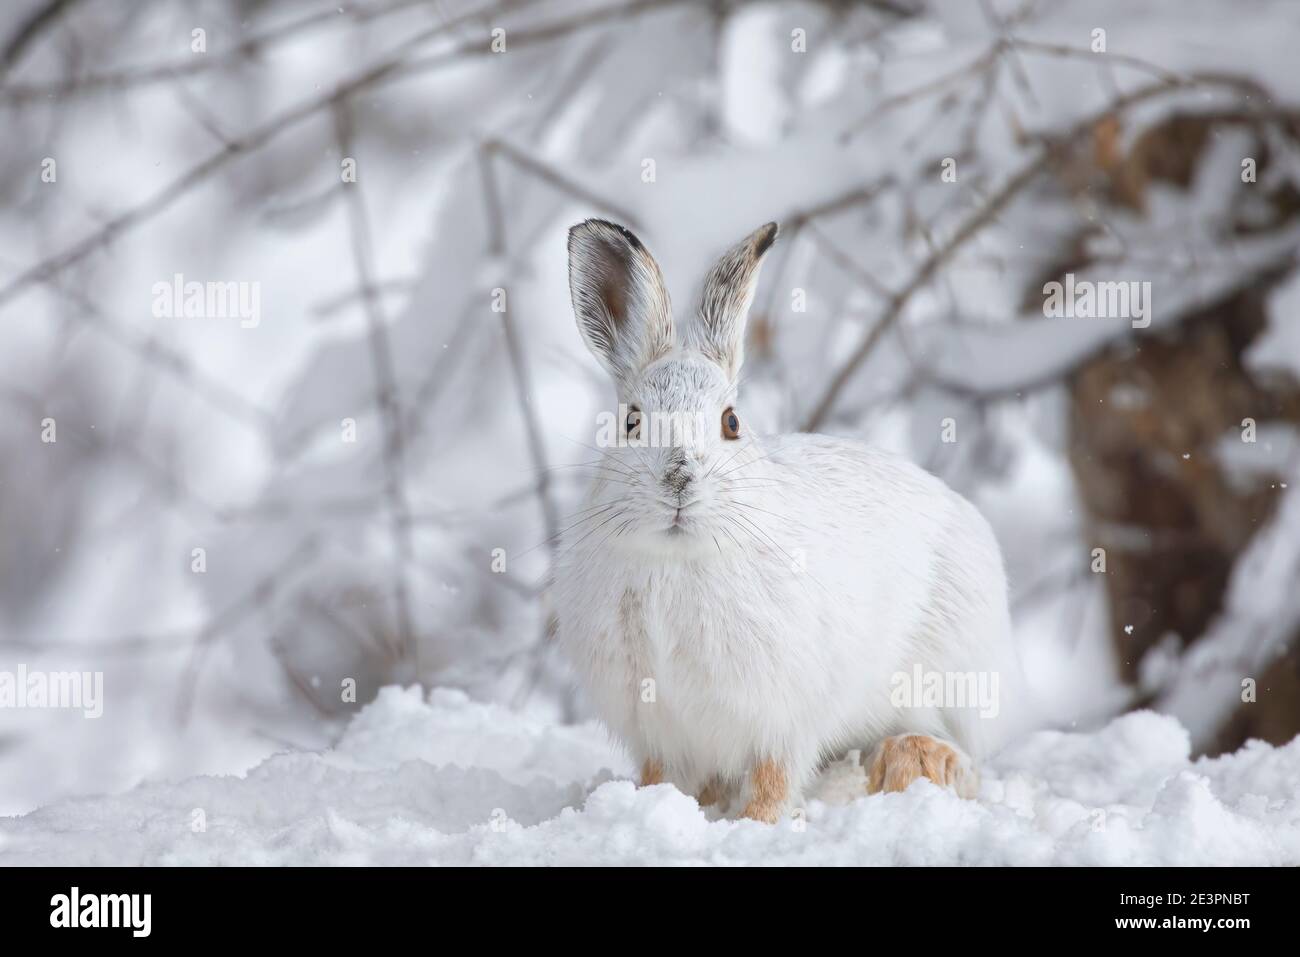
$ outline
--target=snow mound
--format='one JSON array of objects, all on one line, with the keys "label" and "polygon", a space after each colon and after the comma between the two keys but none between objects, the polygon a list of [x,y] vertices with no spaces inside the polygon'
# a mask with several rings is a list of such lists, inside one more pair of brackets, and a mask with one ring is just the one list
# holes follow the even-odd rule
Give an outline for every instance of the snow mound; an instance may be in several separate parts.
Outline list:
[{"label": "snow mound", "polygon": [[1300,864],[1300,737],[1279,749],[1254,741],[1235,754],[1192,762],[1188,734],[1174,719],[1147,711],[1129,714],[1092,733],[1036,732],[984,767],[979,800],[964,801],[922,780],[903,793],[865,797],[860,769],[848,762],[827,769],[799,813],[775,826],[724,820],[669,785],[636,789],[627,760],[596,725],[561,726],[496,705],[477,703],[458,691],[389,688],[357,715],[332,751],[276,754],[244,776],[207,777],[142,786],[118,796],[61,801],[23,816],[0,819],[0,863],[11,865],[216,864],[289,865],[410,864],[772,864],[905,865]]}]

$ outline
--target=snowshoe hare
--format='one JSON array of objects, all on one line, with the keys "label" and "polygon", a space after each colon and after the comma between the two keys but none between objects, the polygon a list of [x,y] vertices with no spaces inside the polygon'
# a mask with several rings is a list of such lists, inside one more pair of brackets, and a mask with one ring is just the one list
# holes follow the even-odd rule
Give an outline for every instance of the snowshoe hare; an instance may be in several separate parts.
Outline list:
[{"label": "snowshoe hare", "polygon": [[899,457],[847,440],[809,434],[758,436],[750,429],[738,393],[745,325],[764,255],[777,238],[777,224],[764,225],[722,256],[707,276],[697,315],[675,323],[659,266],[629,229],[590,219],[572,228],[568,244],[571,294],[579,332],[616,384],[619,411],[606,435],[588,501],[562,539],[553,588],[558,641],[582,680],[597,713],[641,764],[643,785],[671,782],[704,804],[735,801],[745,817],[773,823],[791,806],[827,760],[862,750],[868,791],[901,791],[920,776],[969,797],[977,784],[972,758],[980,756],[996,702],[971,700],[976,681],[996,694],[1010,654],[1010,626],[1001,553],[989,526],[974,507],[937,478]]}]

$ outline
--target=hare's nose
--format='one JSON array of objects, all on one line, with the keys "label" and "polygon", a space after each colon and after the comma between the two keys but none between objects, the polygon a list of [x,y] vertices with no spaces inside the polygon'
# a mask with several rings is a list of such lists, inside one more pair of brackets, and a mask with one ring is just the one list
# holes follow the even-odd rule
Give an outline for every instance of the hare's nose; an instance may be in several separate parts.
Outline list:
[{"label": "hare's nose", "polygon": [[663,477],[663,483],[666,490],[680,496],[684,493],[691,481],[691,475],[684,450],[679,448],[673,450]]}]

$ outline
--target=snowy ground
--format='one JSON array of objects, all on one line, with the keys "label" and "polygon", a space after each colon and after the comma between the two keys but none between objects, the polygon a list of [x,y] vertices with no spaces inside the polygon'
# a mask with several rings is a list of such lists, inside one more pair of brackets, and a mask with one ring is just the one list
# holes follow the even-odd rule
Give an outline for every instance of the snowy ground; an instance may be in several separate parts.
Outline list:
[{"label": "snowy ground", "polygon": [[1255,741],[1233,756],[1191,762],[1187,734],[1174,719],[1147,712],[1131,713],[1093,734],[1038,733],[991,762],[978,801],[963,801],[922,781],[903,794],[860,797],[861,777],[844,765],[826,772],[802,818],[772,826],[714,819],[669,785],[637,790],[628,778],[629,765],[595,725],[554,726],[497,706],[477,703],[458,692],[388,688],[355,718],[336,748],[326,752],[277,754],[242,777],[201,777],[171,784],[149,784],[119,796],[62,801],[21,817],[0,819],[0,863],[9,864],[1062,864],[1300,864],[1300,738],[1276,749]]}]

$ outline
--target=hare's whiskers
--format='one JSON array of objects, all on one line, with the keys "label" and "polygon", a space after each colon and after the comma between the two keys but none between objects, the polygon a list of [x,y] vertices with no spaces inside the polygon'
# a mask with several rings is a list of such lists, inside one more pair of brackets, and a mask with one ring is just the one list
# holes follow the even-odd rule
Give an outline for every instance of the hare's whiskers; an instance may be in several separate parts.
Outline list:
[{"label": "hare's whiskers", "polygon": [[[805,563],[798,561],[767,533],[764,529],[743,513],[735,512],[733,517],[751,527],[789,560],[792,569],[798,568]],[[809,571],[802,569],[799,573],[800,579],[805,575],[813,580],[824,593],[830,594],[829,590]]]},{"label": "hare's whiskers", "polygon": [[738,469],[754,463],[768,458],[772,455],[781,450],[780,448],[775,448],[761,455],[743,462],[733,467],[725,472],[720,473],[719,478],[723,477]]},{"label": "hare's whiskers", "polygon": [[811,527],[794,519],[787,515],[783,515],[746,502],[734,501],[729,504],[731,504],[755,510],[772,516],[778,519],[784,524],[793,526],[810,532],[814,531]]},{"label": "hare's whiskers", "polygon": [[558,540],[571,530],[603,514],[605,510],[612,508],[630,499],[629,495],[612,502],[584,509],[563,517],[559,521],[566,521],[583,511],[599,510],[583,517],[515,556],[515,559],[525,556],[542,547]]},{"label": "hare's whiskers", "polygon": [[587,531],[577,540],[556,557],[557,562],[566,557],[573,552],[585,541],[593,534],[603,528],[611,522],[626,514],[626,509],[620,509],[612,514],[604,517],[602,521]]}]

